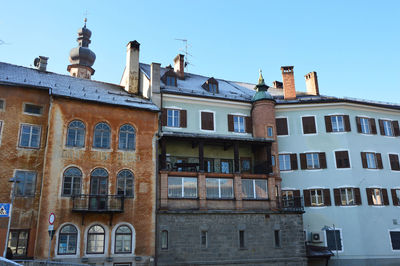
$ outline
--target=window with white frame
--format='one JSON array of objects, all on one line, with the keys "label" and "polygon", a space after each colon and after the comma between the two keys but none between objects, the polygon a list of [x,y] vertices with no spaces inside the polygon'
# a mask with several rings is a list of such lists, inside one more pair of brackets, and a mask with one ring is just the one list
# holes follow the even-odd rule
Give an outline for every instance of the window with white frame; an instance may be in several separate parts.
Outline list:
[{"label": "window with white frame", "polygon": [[40,144],[41,128],[42,127],[38,125],[22,124],[21,125],[20,130],[19,143],[19,147],[28,148],[39,148]]},{"label": "window with white frame", "polygon": [[244,133],[245,131],[245,117],[243,116],[233,116],[234,122],[234,132]]},{"label": "window with white frame", "polygon": [[168,197],[171,198],[197,198],[197,178],[187,177],[168,177]]},{"label": "window with white frame", "polygon": [[167,126],[172,127],[180,127],[180,110],[172,109],[167,109]]},{"label": "window with white frame", "polygon": [[319,157],[319,153],[306,153],[306,157],[307,169],[317,169],[321,168],[320,166]]},{"label": "window with white frame", "polygon": [[311,189],[310,192],[311,202],[311,206],[324,206],[324,202],[323,191],[322,189]]},{"label": "window with white frame", "polygon": [[370,119],[368,118],[360,118],[361,130],[362,133],[366,134],[370,134],[371,132]]},{"label": "window with white frame", "polygon": [[133,197],[134,195],[134,178],[133,173],[129,170],[123,170],[118,173],[117,178],[117,194],[122,196],[129,197]]},{"label": "window with white frame", "polygon": [[384,120],[383,120],[382,124],[383,122],[384,134],[386,136],[393,136],[394,134],[392,123],[392,121]]},{"label": "window with white frame", "polygon": [[84,147],[85,137],[85,126],[82,121],[77,120],[71,121],[68,126],[67,133],[67,139],[66,146],[71,147]]},{"label": "window with white frame", "polygon": [[340,188],[340,193],[341,205],[345,206],[348,205],[355,205],[355,196],[354,189],[352,188]]},{"label": "window with white frame", "polygon": [[105,239],[105,231],[103,227],[99,225],[94,225],[88,230],[87,241],[87,253],[90,254],[102,254],[104,253]]},{"label": "window with white frame", "polygon": [[28,114],[37,115],[41,115],[43,111],[43,107],[38,105],[30,104],[26,104],[28,103],[24,104],[24,113]]},{"label": "window with white frame", "polygon": [[96,148],[106,149],[110,148],[110,144],[111,132],[110,126],[106,123],[98,123],[95,127],[94,132],[93,143],[93,147]]},{"label": "window with white frame", "polygon": [[19,170],[15,172],[15,176],[17,181],[16,186],[16,196],[34,196],[35,190],[36,176],[36,172],[32,171],[29,171]]},{"label": "window with white frame", "polygon": [[212,178],[206,178],[206,190],[207,198],[215,198],[228,199],[232,199],[234,195],[233,192],[233,179]]},{"label": "window with white frame", "polygon": [[283,206],[286,207],[294,206],[294,191],[290,190],[283,190],[281,191]]},{"label": "window with white frame", "polygon": [[327,245],[328,249],[338,251],[342,251],[342,244],[341,231],[337,229],[329,229],[327,230],[326,231]]},{"label": "window with white frame", "polygon": [[339,115],[333,115],[335,116],[331,116],[332,132],[343,132],[345,131],[344,122],[343,116]]},{"label": "window with white frame", "polygon": [[267,180],[257,179],[242,179],[242,188],[243,198],[246,199],[266,199],[268,198],[267,187]]},{"label": "window with white frame", "polygon": [[77,250],[77,246],[78,232],[75,226],[71,225],[64,225],[61,229],[59,233],[58,246],[58,255],[72,255],[76,254]]},{"label": "window with white frame", "polygon": [[376,157],[375,153],[371,153],[367,152],[366,155],[367,164],[367,168],[374,169],[378,168],[377,167],[376,161]]},{"label": "window with white frame", "polygon": [[279,154],[279,163],[280,171],[287,171],[291,170],[291,161],[290,154]]},{"label": "window with white frame", "polygon": [[127,253],[131,253],[132,249],[132,233],[131,229],[128,226],[124,225],[120,225],[115,232],[115,252],[116,254]]},{"label": "window with white frame", "polygon": [[62,195],[64,196],[68,196],[79,195],[81,192],[81,187],[82,173],[78,168],[74,167],[70,167],[64,171],[63,178],[63,184]]},{"label": "window with white frame", "polygon": [[400,250],[400,231],[390,231],[390,236],[392,248],[394,250]]},{"label": "window with white frame", "polygon": [[126,124],[120,127],[119,136],[119,149],[122,150],[128,150],[130,151],[135,150],[135,131],[134,127],[128,124]]}]

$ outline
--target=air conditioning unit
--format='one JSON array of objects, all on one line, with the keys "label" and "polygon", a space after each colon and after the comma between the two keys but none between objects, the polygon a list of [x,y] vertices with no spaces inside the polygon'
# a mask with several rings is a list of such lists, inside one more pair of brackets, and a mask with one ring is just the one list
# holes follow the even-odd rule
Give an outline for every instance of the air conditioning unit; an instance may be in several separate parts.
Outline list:
[{"label": "air conditioning unit", "polygon": [[324,235],[322,231],[320,232],[311,232],[311,242],[314,243],[322,243],[323,241],[323,237]]}]

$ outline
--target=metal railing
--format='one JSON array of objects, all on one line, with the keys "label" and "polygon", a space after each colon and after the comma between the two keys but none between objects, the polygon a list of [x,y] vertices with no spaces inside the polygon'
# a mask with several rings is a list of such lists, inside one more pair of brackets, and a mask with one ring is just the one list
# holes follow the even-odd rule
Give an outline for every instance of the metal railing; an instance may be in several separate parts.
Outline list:
[{"label": "metal railing", "polygon": [[277,204],[278,208],[284,211],[293,212],[304,211],[303,197],[278,197],[277,200]]},{"label": "metal railing", "polygon": [[28,266],[57,266],[61,265],[68,266],[86,266],[89,264],[85,264],[66,262],[62,262],[43,260],[15,260],[15,262],[21,264],[19,265]]},{"label": "metal railing", "polygon": [[124,196],[120,195],[76,195],[71,198],[73,203],[72,210],[74,212],[88,212],[103,213],[124,212]]}]

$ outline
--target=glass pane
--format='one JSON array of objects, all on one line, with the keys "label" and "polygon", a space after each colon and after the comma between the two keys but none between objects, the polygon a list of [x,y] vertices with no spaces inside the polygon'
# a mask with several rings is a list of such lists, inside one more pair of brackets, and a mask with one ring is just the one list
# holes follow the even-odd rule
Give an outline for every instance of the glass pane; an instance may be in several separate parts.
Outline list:
[{"label": "glass pane", "polygon": [[184,183],[184,197],[195,198],[197,197],[197,178],[185,178],[183,179]]},{"label": "glass pane", "polygon": [[248,180],[242,179],[242,186],[243,198],[254,198],[253,180]]},{"label": "glass pane", "polygon": [[231,179],[220,179],[221,195],[222,198],[233,198],[233,180]]},{"label": "glass pane", "polygon": [[255,180],[255,186],[256,198],[265,199],[267,198],[267,181],[265,180]]},{"label": "glass pane", "polygon": [[206,178],[206,192],[207,198],[219,198],[219,190],[218,179]]},{"label": "glass pane", "polygon": [[178,198],[183,197],[182,192],[182,178],[180,177],[168,177],[168,197],[175,198],[180,197]]}]

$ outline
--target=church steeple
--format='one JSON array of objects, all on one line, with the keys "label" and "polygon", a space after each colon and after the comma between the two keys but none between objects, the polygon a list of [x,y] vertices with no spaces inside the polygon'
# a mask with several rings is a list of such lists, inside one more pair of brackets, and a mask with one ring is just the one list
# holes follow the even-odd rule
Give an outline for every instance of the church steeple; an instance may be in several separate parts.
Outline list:
[{"label": "church steeple", "polygon": [[70,72],[71,76],[82,78],[90,79],[92,75],[93,75],[95,71],[92,67],[95,61],[96,57],[95,53],[88,48],[91,42],[90,38],[92,34],[90,30],[86,26],[87,19],[85,18],[84,22],[84,26],[78,30],[78,36],[77,41],[79,46],[71,49],[69,57],[69,61],[71,62],[67,69]]}]

